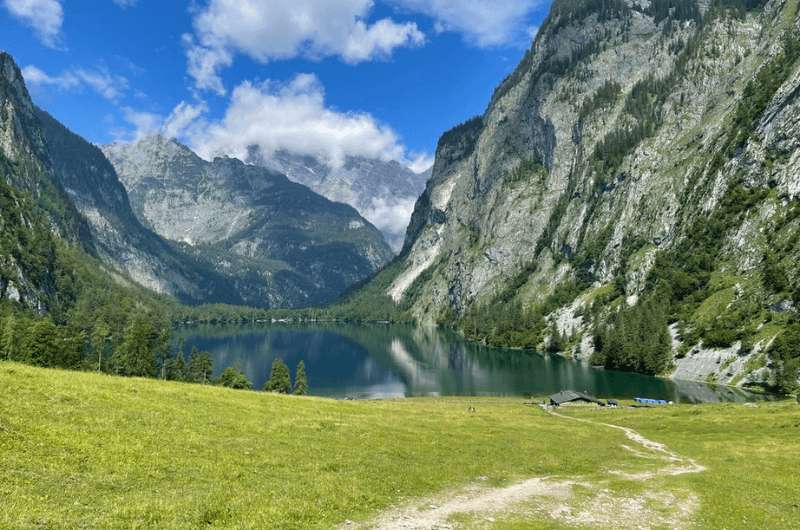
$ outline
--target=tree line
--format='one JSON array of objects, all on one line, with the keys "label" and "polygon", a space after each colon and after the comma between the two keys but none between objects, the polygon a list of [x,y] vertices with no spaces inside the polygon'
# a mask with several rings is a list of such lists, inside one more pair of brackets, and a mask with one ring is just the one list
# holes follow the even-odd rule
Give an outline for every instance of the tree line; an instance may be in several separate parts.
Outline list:
[{"label": "tree line", "polygon": [[[135,314],[120,331],[102,318],[87,330],[74,325],[58,325],[49,316],[38,318],[0,308],[0,359],[45,367],[99,372],[121,376],[153,378],[199,384],[212,384],[237,389],[252,389],[253,385],[238,366],[226,367],[216,379],[212,354],[193,347],[187,358],[182,340],[173,346],[169,324],[162,315],[144,312]],[[287,366],[277,359],[280,364],[273,364],[273,375],[265,387],[267,391],[305,395],[308,391],[308,381],[305,366],[302,360],[297,368],[294,386]]]}]

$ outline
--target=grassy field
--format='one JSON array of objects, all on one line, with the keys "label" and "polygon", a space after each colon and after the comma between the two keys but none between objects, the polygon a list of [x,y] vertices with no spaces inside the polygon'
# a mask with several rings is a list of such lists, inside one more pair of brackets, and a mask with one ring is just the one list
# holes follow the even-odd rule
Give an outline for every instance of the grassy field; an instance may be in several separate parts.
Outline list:
[{"label": "grassy field", "polygon": [[[685,520],[703,528],[791,528],[800,518],[800,406],[787,402],[753,408],[735,405],[682,406],[648,410],[572,410],[568,414],[630,427],[707,467],[705,472],[643,481],[609,474],[610,470],[632,475],[654,468],[653,460],[621,446],[631,443],[620,430],[551,416],[519,399],[459,398],[365,402],[286,397],[216,388],[41,369],[0,362],[0,528],[178,528],[219,527],[252,528],[331,528],[349,521],[365,522],[395,505],[418,501],[471,484],[500,489],[534,476],[576,481],[560,504],[577,513],[582,505],[598,503],[598,490],[619,499],[649,498],[649,490],[669,491],[674,503],[698,503]],[[484,519],[472,514],[454,516],[452,520],[468,526],[508,528],[556,528],[576,524],[537,501],[524,503],[511,512]],[[651,512],[676,508],[656,505],[664,499],[655,495],[645,507]],[[613,502],[602,516],[617,516]],[[612,526],[605,524],[600,516],[587,524]]]}]

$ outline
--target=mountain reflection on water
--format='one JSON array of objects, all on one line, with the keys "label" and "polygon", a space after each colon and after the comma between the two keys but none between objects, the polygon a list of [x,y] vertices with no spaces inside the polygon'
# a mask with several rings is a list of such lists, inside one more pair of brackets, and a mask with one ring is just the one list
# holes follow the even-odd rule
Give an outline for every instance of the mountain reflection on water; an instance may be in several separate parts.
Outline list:
[{"label": "mountain reflection on water", "polygon": [[380,398],[441,395],[448,396],[496,395],[501,396],[545,395],[564,389],[573,389],[604,397],[630,398],[639,396],[685,402],[748,401],[758,397],[741,390],[686,381],[677,381],[635,374],[600,369],[552,355],[486,347],[465,341],[456,334],[446,330],[407,326],[309,323],[244,326],[200,326],[182,329],[177,336],[184,338],[186,353],[193,347],[212,353],[217,374],[226,366],[239,366],[258,389],[264,386],[274,358],[282,358],[293,372],[299,360],[305,361],[312,395],[333,397]]}]

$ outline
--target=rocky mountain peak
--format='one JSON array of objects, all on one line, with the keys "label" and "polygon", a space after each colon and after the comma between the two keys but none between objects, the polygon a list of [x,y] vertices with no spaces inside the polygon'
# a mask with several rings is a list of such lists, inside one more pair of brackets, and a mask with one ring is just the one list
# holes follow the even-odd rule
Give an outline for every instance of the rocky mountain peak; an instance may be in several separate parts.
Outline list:
[{"label": "rocky mountain peak", "polygon": [[198,258],[211,264],[216,271],[235,280],[238,292],[246,303],[259,306],[296,306],[324,302],[340,294],[351,285],[371,275],[391,258],[391,252],[378,231],[352,207],[332,202],[273,170],[248,164],[234,158],[217,158],[209,163],[178,142],[153,135],[133,143],[104,146],[104,152],[119,173],[138,219],[167,239],[181,245]]},{"label": "rocky mountain peak", "polygon": [[28,109],[32,109],[32,103],[20,69],[11,55],[3,51],[0,51],[0,90],[2,90],[2,97],[12,99],[17,103]]},{"label": "rocky mountain peak", "polygon": [[[796,239],[800,164],[800,15],[797,2],[767,0],[556,0],[536,39],[514,72],[497,88],[484,114],[446,133],[439,142],[432,178],[415,208],[403,254],[389,277],[380,278],[388,300],[420,321],[452,321],[477,339],[542,347],[554,327],[571,341],[573,354],[586,357],[592,353],[593,320],[613,320],[622,307],[641,317],[657,301],[677,323],[671,330],[679,372],[699,378],[741,382],[762,377],[752,369],[770,339],[756,333],[766,325],[762,316],[795,291],[800,303],[800,278],[794,265],[800,254]],[[607,366],[641,370],[641,366],[614,358]],[[664,319],[660,337],[668,336]],[[733,366],[723,374],[718,366]],[[492,314],[503,315],[487,324]]]},{"label": "rocky mountain peak", "polygon": [[403,244],[405,233],[415,202],[422,192],[430,175],[427,171],[419,174],[397,161],[359,156],[348,156],[341,165],[334,165],[320,158],[308,155],[302,155],[283,150],[270,154],[264,153],[256,146],[250,149],[247,162],[285,174],[290,180],[304,185],[331,200],[351,205],[363,216],[380,229],[386,239],[395,251],[399,251]]},{"label": "rocky mountain peak", "polygon": [[101,146],[103,153],[115,167],[127,190],[136,187],[144,178],[169,179],[181,179],[194,174],[206,163],[189,148],[174,139],[170,139],[158,134],[149,135],[134,142],[118,142],[107,145]]}]

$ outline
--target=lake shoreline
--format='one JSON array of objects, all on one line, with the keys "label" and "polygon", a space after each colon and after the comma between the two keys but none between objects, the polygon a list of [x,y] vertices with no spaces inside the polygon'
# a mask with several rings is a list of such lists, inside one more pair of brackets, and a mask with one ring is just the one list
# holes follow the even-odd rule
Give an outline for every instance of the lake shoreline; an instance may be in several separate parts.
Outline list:
[{"label": "lake shoreline", "polygon": [[387,399],[420,396],[490,396],[523,397],[533,395],[546,395],[570,389],[621,399],[643,397],[680,402],[758,401],[770,398],[737,388],[596,368],[575,359],[523,349],[495,348],[468,341],[452,330],[382,322],[349,322],[333,319],[272,319],[255,322],[229,324],[213,323],[193,323],[176,331],[189,348],[193,347],[213,353],[215,368],[238,365],[258,389],[262,386],[273,359],[279,357],[292,369],[301,359],[308,369],[312,394],[343,399]]}]

